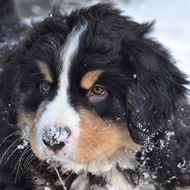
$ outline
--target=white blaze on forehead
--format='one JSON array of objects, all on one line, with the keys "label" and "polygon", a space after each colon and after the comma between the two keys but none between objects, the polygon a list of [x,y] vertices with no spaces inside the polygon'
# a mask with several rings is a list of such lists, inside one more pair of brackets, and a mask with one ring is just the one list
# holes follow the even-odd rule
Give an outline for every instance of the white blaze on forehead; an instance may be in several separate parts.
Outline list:
[{"label": "white blaze on forehead", "polygon": [[43,114],[38,124],[39,130],[40,130],[46,125],[52,126],[55,125],[61,125],[60,127],[66,126],[70,128],[73,135],[73,136],[77,138],[79,134],[80,129],[79,128],[79,124],[80,120],[79,115],[69,103],[68,89],[69,87],[69,81],[68,77],[73,58],[77,53],[79,48],[81,35],[84,33],[86,26],[87,25],[83,25],[78,31],[75,27],[68,37],[67,37],[65,45],[63,48],[61,56],[61,61],[63,65],[59,80],[59,86],[57,94],[53,101],[52,101],[46,106],[46,110]]},{"label": "white blaze on forehead", "polygon": [[63,65],[62,72],[60,80],[61,84],[61,86],[68,85],[68,74],[71,64],[73,58],[77,52],[79,47],[80,42],[80,38],[83,33],[84,33],[86,26],[87,25],[85,25],[81,27],[80,30],[77,31],[75,28],[73,30],[67,39],[67,41],[63,49],[62,54],[62,61]]}]

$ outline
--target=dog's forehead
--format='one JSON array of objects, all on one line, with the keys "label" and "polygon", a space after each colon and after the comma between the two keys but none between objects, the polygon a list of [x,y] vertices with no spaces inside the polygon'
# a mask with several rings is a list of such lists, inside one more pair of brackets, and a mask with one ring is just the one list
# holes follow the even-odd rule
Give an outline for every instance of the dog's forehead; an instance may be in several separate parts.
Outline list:
[{"label": "dog's forehead", "polygon": [[62,71],[60,75],[60,82],[62,86],[68,78],[68,74],[71,68],[71,65],[75,56],[76,56],[79,50],[79,47],[81,42],[81,38],[84,33],[86,29],[87,24],[83,24],[85,25],[81,25],[80,28],[78,28],[74,27],[72,31],[68,36],[60,54],[60,60]]},{"label": "dog's forehead", "polygon": [[[102,30],[102,23],[95,26],[92,26],[93,20],[84,19],[82,23],[80,16],[77,22],[71,26],[69,30],[61,29],[66,33],[62,32],[60,28],[59,31],[54,30],[42,35],[37,39],[29,50],[29,53],[26,54],[27,59],[34,60],[41,72],[45,76],[45,80],[51,83],[56,80],[61,81],[62,74],[67,72],[67,77],[69,75],[78,74],[80,81],[86,73],[92,70],[104,70],[110,62],[115,63],[117,62],[121,44],[119,38],[116,37],[114,32],[109,30],[110,28],[105,27]],[[67,28],[63,25],[69,25],[69,21],[64,23],[59,27]],[[44,27],[48,24],[44,23]],[[24,62],[26,63],[29,61],[27,60]],[[57,23],[51,23],[55,25]]]}]

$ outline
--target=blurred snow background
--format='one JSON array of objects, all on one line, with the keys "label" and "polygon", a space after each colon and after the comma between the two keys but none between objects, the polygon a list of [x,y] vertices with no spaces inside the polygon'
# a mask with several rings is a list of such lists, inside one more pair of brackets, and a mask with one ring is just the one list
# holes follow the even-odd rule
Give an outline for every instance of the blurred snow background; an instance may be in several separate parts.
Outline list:
[{"label": "blurred snow background", "polygon": [[[168,48],[176,60],[179,68],[184,71],[188,75],[190,80],[190,65],[189,61],[190,53],[190,0],[141,0],[113,0],[117,7],[123,10],[123,14],[130,15],[135,21],[140,22],[145,22],[149,21],[156,20],[156,23],[154,31],[151,36],[158,39],[162,44]],[[53,4],[57,2],[56,0],[20,0],[19,8],[21,15],[25,17],[31,17],[37,18],[48,14]],[[70,9],[82,6],[91,5],[100,2],[110,2],[107,0],[62,0],[61,5],[66,9]]]}]

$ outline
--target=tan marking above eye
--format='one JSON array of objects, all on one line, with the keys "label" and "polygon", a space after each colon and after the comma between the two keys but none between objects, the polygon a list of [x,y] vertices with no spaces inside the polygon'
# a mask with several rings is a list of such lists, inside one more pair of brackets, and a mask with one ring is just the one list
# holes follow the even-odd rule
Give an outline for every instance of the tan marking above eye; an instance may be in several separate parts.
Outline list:
[{"label": "tan marking above eye", "polygon": [[98,79],[100,75],[103,71],[101,70],[96,70],[94,71],[90,71],[84,75],[81,81],[81,87],[87,90],[91,89]]},{"label": "tan marking above eye", "polygon": [[50,83],[53,83],[53,81],[52,77],[51,72],[47,64],[42,62],[38,62],[38,65],[42,74],[45,76],[45,80]]}]

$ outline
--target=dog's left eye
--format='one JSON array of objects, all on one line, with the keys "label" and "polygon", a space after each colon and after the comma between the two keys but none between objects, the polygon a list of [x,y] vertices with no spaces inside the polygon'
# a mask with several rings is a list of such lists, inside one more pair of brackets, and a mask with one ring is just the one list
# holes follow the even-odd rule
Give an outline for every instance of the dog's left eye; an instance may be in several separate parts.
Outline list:
[{"label": "dog's left eye", "polygon": [[40,90],[43,92],[48,92],[50,89],[50,84],[46,81],[44,81],[40,83]]},{"label": "dog's left eye", "polygon": [[91,91],[90,95],[91,93],[91,96],[96,96],[100,97],[104,96],[106,91],[105,88],[99,85],[96,85],[92,87]]}]

